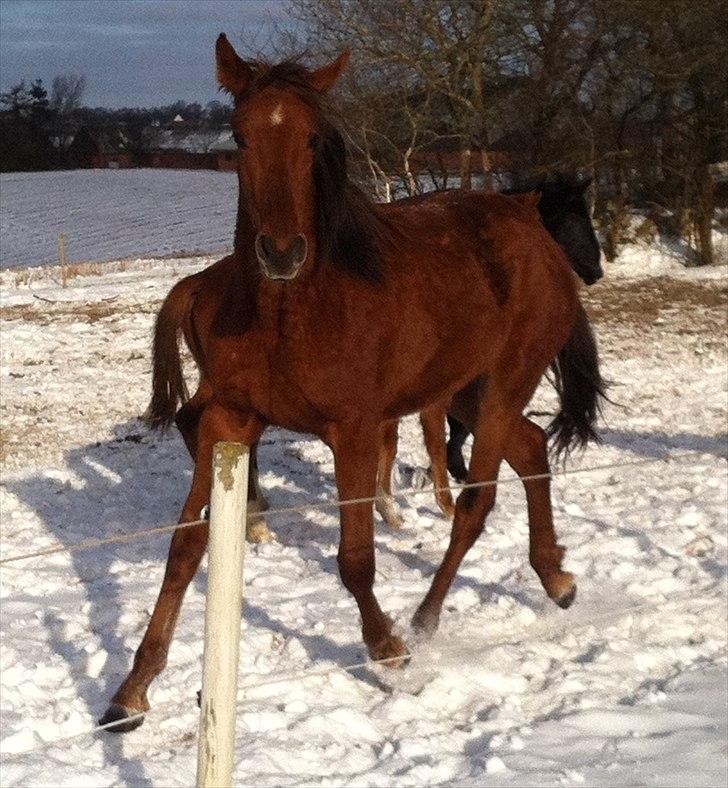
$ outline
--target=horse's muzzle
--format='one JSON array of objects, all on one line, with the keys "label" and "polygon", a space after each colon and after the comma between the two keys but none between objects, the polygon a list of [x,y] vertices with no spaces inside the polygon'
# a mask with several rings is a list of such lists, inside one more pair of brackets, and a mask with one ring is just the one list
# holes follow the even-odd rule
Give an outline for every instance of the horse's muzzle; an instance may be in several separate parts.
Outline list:
[{"label": "horse's muzzle", "polygon": [[263,271],[268,278],[276,280],[286,280],[293,279],[298,273],[307,255],[307,242],[305,236],[298,234],[286,245],[281,247],[271,236],[259,232],[255,241],[255,252]]},{"label": "horse's muzzle", "polygon": [[600,265],[599,266],[578,273],[587,286],[590,286],[594,284],[602,278],[604,273]]}]

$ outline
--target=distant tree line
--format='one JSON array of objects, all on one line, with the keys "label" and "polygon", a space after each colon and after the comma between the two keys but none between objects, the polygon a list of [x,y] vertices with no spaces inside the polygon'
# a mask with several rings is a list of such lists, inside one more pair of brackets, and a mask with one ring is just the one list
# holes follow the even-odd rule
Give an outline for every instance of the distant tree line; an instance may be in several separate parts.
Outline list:
[{"label": "distant tree line", "polygon": [[60,75],[53,80],[50,97],[40,78],[28,85],[23,81],[0,95],[0,171],[27,171],[63,168],[73,163],[68,153],[75,136],[82,127],[106,146],[129,154],[136,160],[153,151],[162,140],[165,129],[178,115],[185,119],[185,128],[212,140],[229,121],[231,109],[229,104],[213,100],[205,105],[180,101],[155,108],[125,108],[115,109],[86,107],[81,104],[86,84],[86,78],[73,75]]},{"label": "distant tree line", "polygon": [[[713,263],[712,229],[716,221],[726,222],[727,189],[728,131],[728,59],[725,55],[728,0],[374,0],[289,0],[289,10],[299,21],[295,34],[280,31],[271,44],[279,57],[305,49],[316,63],[351,47],[355,56],[340,91],[355,168],[383,200],[399,193],[415,194],[425,188],[520,186],[560,170],[592,176],[595,219],[601,228],[607,256],[613,256],[635,226],[631,211],[638,206],[644,235],[669,234],[691,242],[698,262]],[[0,96],[0,170],[25,170],[67,166],[70,141],[81,126],[138,161],[160,144],[165,128],[180,114],[199,139],[213,141],[230,116],[230,106],[215,100],[204,106],[180,102],[157,108],[94,109],[81,106],[85,79],[68,75],[54,79],[49,97],[41,81],[19,84]]]},{"label": "distant tree line", "polygon": [[[700,263],[713,262],[711,227],[715,217],[716,191],[714,164],[728,160],[728,61],[725,45],[728,28],[728,0],[387,0],[290,0],[291,9],[304,25],[307,41],[280,35],[279,50],[288,52],[302,46],[319,57],[352,48],[355,55],[345,88],[351,140],[362,174],[371,177],[382,196],[395,185],[411,194],[423,189],[423,179],[415,176],[413,164],[430,151],[453,151],[460,160],[459,186],[471,188],[475,172],[483,186],[495,185],[502,174],[524,179],[563,170],[587,174],[595,178],[595,216],[603,227],[608,254],[614,254],[626,231],[629,207],[637,205],[649,214],[654,228],[693,240]],[[433,162],[429,188],[453,186],[432,156],[423,159]]]}]

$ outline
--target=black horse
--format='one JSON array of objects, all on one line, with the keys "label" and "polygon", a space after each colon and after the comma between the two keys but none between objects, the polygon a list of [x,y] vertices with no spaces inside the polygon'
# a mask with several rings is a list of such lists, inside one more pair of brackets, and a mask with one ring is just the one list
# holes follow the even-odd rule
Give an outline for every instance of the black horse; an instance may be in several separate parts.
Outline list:
[{"label": "black horse", "polygon": [[[585,193],[592,179],[580,179],[571,175],[560,174],[552,178],[527,184],[523,188],[504,190],[504,194],[518,194],[536,191],[542,195],[538,207],[544,226],[565,252],[576,274],[588,285],[596,283],[603,275],[600,259],[601,251],[595,234]],[[449,438],[447,445],[447,464],[449,473],[459,482],[466,481],[468,472],[463,457],[462,448],[470,432],[464,425],[452,416],[448,416]]]}]

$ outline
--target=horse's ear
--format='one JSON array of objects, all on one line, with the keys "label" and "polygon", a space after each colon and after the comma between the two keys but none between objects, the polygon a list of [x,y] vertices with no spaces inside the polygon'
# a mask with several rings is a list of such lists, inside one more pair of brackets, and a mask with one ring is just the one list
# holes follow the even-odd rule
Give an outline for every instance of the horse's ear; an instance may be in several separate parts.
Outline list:
[{"label": "horse's ear", "polygon": [[251,66],[239,57],[225,35],[221,33],[216,42],[216,65],[218,82],[222,88],[234,96],[241,94],[247,88],[253,73]]},{"label": "horse's ear", "polygon": [[335,60],[329,64],[316,70],[309,75],[309,82],[312,87],[319,92],[324,93],[328,92],[338,80],[346,67],[349,61],[351,54],[351,50],[346,50]]}]

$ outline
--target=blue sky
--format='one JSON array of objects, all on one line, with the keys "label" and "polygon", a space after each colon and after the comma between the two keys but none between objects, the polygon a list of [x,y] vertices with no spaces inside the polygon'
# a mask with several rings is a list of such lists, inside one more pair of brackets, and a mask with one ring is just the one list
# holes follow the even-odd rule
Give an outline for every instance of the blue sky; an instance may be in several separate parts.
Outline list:
[{"label": "blue sky", "polygon": [[0,0],[0,87],[3,91],[24,79],[29,82],[40,76],[48,89],[54,76],[61,73],[84,74],[88,83],[83,103],[89,106],[153,106],[167,104],[179,99],[203,103],[222,96],[218,94],[214,74],[214,42],[219,32],[225,32],[243,55],[244,40],[263,50],[275,24],[285,24],[289,21],[284,0]]}]

